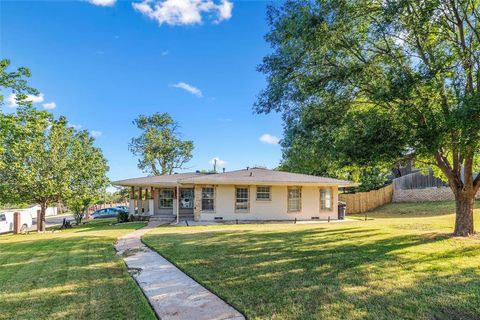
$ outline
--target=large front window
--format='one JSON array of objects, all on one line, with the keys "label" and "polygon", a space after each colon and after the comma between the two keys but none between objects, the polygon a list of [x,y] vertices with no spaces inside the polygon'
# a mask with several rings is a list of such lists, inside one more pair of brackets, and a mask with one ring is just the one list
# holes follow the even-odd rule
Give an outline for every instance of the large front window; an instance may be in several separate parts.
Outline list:
[{"label": "large front window", "polygon": [[162,209],[169,209],[173,208],[174,194],[174,193],[173,189],[160,189],[159,194],[159,207]]},{"label": "large front window", "polygon": [[329,189],[320,189],[320,209],[323,210],[331,210],[332,208],[331,190]]},{"label": "large front window", "polygon": [[290,212],[297,212],[301,211],[301,189],[297,187],[293,187],[295,188],[288,188],[288,202],[287,204],[289,213]]},{"label": "large front window", "polygon": [[214,188],[212,187],[204,187],[206,188],[202,188],[202,211],[214,211]]},{"label": "large front window", "polygon": [[248,187],[237,187],[235,190],[236,201],[235,202],[235,210],[241,212],[247,212],[249,209],[249,191]]}]

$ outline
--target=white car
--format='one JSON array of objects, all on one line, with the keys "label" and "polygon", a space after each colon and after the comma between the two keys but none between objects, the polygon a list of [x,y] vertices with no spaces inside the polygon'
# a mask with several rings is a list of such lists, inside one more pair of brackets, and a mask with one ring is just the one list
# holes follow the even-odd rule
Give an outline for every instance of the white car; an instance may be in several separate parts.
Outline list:
[{"label": "white car", "polygon": [[[14,230],[14,212],[0,212],[0,234],[3,233],[13,232]],[[32,227],[32,217],[30,213],[28,212],[20,212],[20,230],[25,231]]]}]

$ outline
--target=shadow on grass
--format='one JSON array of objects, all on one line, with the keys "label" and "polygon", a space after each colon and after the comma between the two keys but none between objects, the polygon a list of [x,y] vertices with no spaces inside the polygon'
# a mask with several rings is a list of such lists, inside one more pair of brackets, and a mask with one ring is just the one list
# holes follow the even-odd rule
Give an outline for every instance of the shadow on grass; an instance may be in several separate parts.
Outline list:
[{"label": "shadow on grass", "polygon": [[[342,319],[420,319],[480,319],[480,260],[480,245],[458,249],[444,244],[451,239],[448,235],[432,233],[391,235],[374,228],[367,229],[351,227],[331,229],[319,227],[302,230],[294,229],[290,231],[238,230],[215,230],[190,233],[173,232],[144,236],[145,242],[200,282],[240,310],[250,318],[309,319],[333,318]],[[461,262],[474,260],[471,265]]]},{"label": "shadow on grass", "polygon": [[[11,236],[0,239],[0,319],[62,319],[66,318],[77,319],[156,319],[140,290],[128,273],[121,258],[116,256],[113,244],[117,233],[108,233],[115,230],[115,226],[110,227],[103,223],[94,223],[90,226],[69,230],[54,234],[34,234],[26,236]],[[124,229],[137,229],[134,225],[124,225]],[[103,236],[102,231],[110,234]],[[86,233],[85,230],[97,232]]]}]

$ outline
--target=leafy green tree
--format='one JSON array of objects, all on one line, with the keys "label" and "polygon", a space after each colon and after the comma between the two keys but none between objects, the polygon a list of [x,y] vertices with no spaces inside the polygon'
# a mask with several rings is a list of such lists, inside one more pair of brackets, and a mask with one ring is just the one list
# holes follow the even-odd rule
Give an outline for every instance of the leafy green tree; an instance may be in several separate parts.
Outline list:
[{"label": "leafy green tree", "polygon": [[67,206],[73,212],[77,225],[80,224],[85,215],[88,208],[91,205],[101,197],[106,187],[109,183],[106,173],[108,169],[107,163],[103,155],[101,150],[93,145],[94,139],[90,137],[87,131],[81,131],[76,133],[72,145],[72,149],[71,164],[75,169],[70,185],[69,195],[66,199]]},{"label": "leafy green tree", "polygon": [[1,59],[0,62],[0,110],[2,105],[4,105],[5,101],[5,94],[9,93],[4,91],[5,89],[10,90],[10,93],[16,94],[16,100],[17,104],[22,105],[31,105],[31,101],[26,100],[28,94],[35,95],[39,95],[39,91],[27,85],[27,80],[25,79],[30,77],[31,73],[29,69],[24,67],[19,67],[17,70],[10,72],[6,69],[11,65],[11,61],[7,59]]},{"label": "leafy green tree", "polygon": [[[26,100],[27,94],[36,95],[39,93],[37,90],[27,85],[27,78],[31,77],[30,69],[23,67],[21,67],[16,70],[11,72],[7,70],[11,64],[10,60],[6,59],[1,59],[0,62],[0,128],[4,128],[11,125],[10,120],[2,116],[2,107],[5,103],[5,94],[16,94],[16,101],[18,105],[31,105],[31,101]],[[5,131],[0,129],[0,170],[5,166],[5,162],[3,160],[3,153],[5,152],[4,145],[2,142],[5,138],[4,135]],[[5,185],[0,182],[0,193],[2,192],[1,188]]]},{"label": "leafy green tree", "polygon": [[184,141],[179,138],[178,125],[171,117],[168,113],[160,114],[156,113],[151,116],[140,115],[133,123],[143,132],[140,136],[132,139],[129,148],[133,154],[140,157],[138,167],[147,173],[155,175],[172,174],[174,169],[182,169],[184,165],[192,158],[193,141]]},{"label": "leafy green tree", "polygon": [[106,179],[105,175],[108,168],[100,150],[92,146],[94,140],[89,137],[87,131],[77,132],[67,125],[67,120],[63,117],[55,119],[52,114],[45,111],[41,111],[29,106],[20,106],[15,113],[6,114],[0,113],[1,122],[8,124],[0,128],[3,137],[2,146],[4,152],[1,159],[4,164],[0,170],[0,199],[4,202],[19,202],[38,203],[41,207],[40,230],[45,230],[45,212],[48,205],[63,200],[71,201],[75,199],[85,201],[105,183]]},{"label": "leafy green tree", "polygon": [[358,166],[376,166],[400,161],[406,157],[415,157],[416,165],[433,166],[437,174],[447,180],[455,196],[456,208],[455,235],[466,236],[474,233],[473,212],[475,195],[480,187],[480,176],[475,177],[472,173],[479,170],[480,132],[480,15],[479,2],[474,0],[447,1],[431,0],[422,1],[336,0],[290,0],[280,6],[269,6],[268,19],[271,29],[266,38],[273,48],[273,53],[266,57],[259,69],[267,75],[268,87],[259,95],[255,110],[260,113],[278,111],[283,113],[287,130],[295,131],[294,136],[306,136],[316,147],[317,157],[336,158]]}]

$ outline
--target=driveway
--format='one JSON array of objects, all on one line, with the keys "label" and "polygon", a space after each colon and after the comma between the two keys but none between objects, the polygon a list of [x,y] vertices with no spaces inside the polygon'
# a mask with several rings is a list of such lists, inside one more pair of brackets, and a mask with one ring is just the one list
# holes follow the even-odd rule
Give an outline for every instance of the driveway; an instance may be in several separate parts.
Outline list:
[{"label": "driveway", "polygon": [[[47,229],[49,227],[60,225],[63,223],[63,219],[66,218],[67,220],[71,220],[74,221],[73,215],[71,214],[63,214],[61,215],[47,216],[46,219],[46,225]],[[32,229],[36,229],[36,215],[32,220]]]}]

